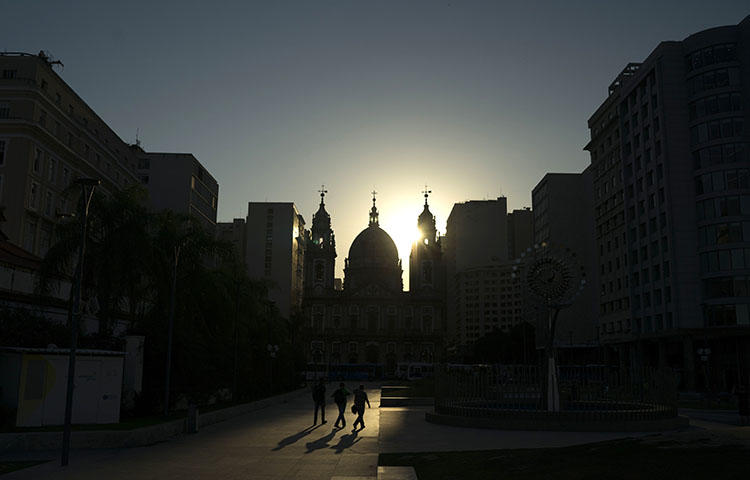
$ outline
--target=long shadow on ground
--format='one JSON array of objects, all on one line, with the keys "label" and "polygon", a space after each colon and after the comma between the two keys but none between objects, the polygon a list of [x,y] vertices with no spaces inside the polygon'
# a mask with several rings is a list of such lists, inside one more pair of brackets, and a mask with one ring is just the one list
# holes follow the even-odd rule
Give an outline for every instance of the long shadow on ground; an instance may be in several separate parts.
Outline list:
[{"label": "long shadow on ground", "polygon": [[321,449],[328,447],[328,443],[333,439],[335,435],[338,431],[337,429],[333,429],[330,434],[324,436],[312,442],[309,442],[306,444],[307,450],[305,453],[310,453],[316,450]]},{"label": "long shadow on ground", "polygon": [[362,439],[358,435],[358,430],[353,430],[351,434],[344,435],[340,438],[339,443],[329,448],[337,450],[334,452],[337,454],[341,454],[345,449],[350,447]]},{"label": "long shadow on ground", "polygon": [[293,435],[287,437],[279,441],[277,446],[271,450],[276,451],[280,450],[285,447],[296,442],[302,438],[308,435],[314,431],[319,426],[309,426],[303,430]]}]

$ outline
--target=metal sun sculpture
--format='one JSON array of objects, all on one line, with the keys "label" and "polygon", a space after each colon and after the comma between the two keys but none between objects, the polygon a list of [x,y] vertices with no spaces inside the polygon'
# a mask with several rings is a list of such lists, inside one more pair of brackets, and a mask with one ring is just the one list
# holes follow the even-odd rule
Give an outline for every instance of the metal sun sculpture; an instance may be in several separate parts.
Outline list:
[{"label": "metal sun sculpture", "polygon": [[568,248],[553,246],[548,243],[544,242],[526,250],[517,261],[513,268],[515,276],[520,276],[522,282],[530,295],[535,302],[550,308],[561,308],[570,305],[581,292],[586,285],[585,270],[577,262],[575,252]]},{"label": "metal sun sculpture", "polygon": [[560,407],[554,345],[554,339],[558,314],[562,308],[570,306],[586,286],[585,269],[577,262],[575,253],[571,249],[552,245],[543,241],[524,252],[513,267],[513,277],[520,279],[530,298],[536,303],[547,307],[549,313],[546,351],[547,355],[547,407],[549,411],[559,411]]}]

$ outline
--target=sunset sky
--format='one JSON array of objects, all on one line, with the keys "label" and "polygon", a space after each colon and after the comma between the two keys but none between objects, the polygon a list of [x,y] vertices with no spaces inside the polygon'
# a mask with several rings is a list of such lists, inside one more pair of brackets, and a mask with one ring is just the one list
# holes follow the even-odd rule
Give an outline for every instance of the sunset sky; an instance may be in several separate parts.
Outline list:
[{"label": "sunset sky", "polygon": [[607,86],[629,61],[641,61],[663,40],[678,40],[708,27],[739,23],[750,11],[748,1],[569,1],[565,2],[501,1],[308,1],[294,2],[163,2],[47,1],[6,2],[3,7],[0,47],[8,51],[47,51],[64,62],[63,79],[128,143],[134,142],[137,128],[146,151],[192,152],[220,182],[219,221],[246,216],[248,201],[294,201],[310,226],[319,198],[317,191],[323,183],[329,191],[327,203],[337,238],[339,272],[354,236],[367,225],[372,188],[377,189],[381,224],[397,241],[404,263],[408,267],[408,244],[424,201],[420,193],[426,183],[433,192],[430,202],[441,232],[454,202],[507,196],[509,208],[531,206],[530,191],[546,172],[581,171],[590,161],[582,149],[588,140],[587,119],[607,95]]}]

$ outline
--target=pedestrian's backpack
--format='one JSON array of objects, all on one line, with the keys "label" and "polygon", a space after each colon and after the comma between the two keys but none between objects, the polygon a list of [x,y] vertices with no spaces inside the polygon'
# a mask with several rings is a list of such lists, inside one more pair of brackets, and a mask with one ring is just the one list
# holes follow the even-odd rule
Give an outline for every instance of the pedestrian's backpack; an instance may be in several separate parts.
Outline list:
[{"label": "pedestrian's backpack", "polygon": [[334,393],[334,399],[336,403],[345,403],[346,401],[346,395],[343,389],[339,387]]}]

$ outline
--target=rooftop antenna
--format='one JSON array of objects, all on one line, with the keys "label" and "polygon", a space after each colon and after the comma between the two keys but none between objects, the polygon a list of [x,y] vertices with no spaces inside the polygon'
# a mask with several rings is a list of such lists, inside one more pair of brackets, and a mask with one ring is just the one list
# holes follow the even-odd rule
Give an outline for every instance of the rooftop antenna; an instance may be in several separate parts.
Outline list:
[{"label": "rooftop antenna", "polygon": [[39,50],[38,57],[47,63],[48,66],[52,67],[52,65],[59,65],[64,70],[64,64],[59,60],[54,60],[53,57],[49,51]]},{"label": "rooftop antenna", "polygon": [[135,144],[136,146],[141,147],[141,142],[139,138],[139,129],[138,127],[136,131]]}]

